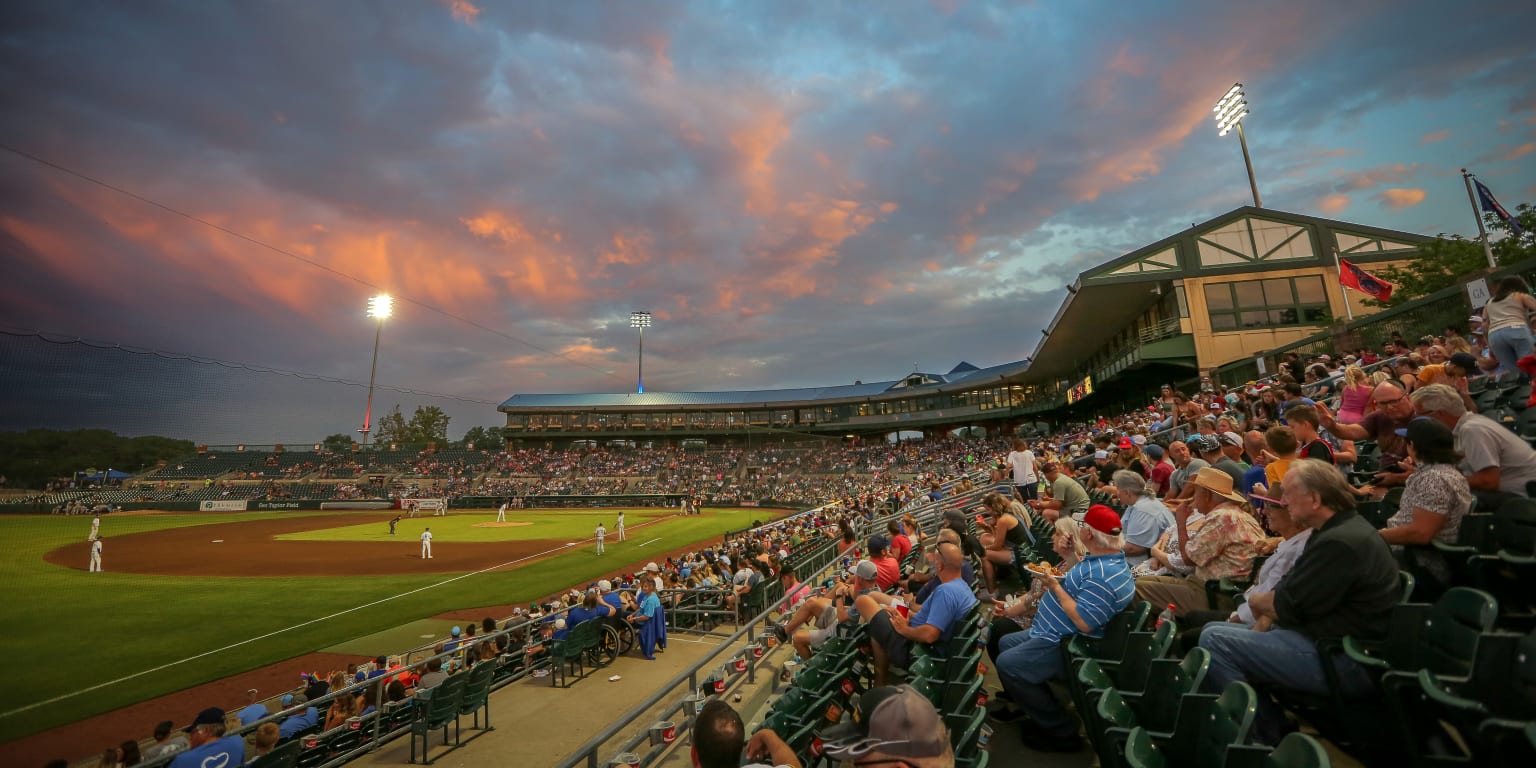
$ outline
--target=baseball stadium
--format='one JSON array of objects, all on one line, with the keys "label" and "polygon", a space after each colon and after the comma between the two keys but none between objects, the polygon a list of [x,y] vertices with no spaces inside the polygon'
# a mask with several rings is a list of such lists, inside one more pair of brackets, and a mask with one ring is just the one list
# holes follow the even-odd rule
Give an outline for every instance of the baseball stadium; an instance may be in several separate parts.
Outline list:
[{"label": "baseball stadium", "polygon": [[[1318,768],[1536,765],[1536,64],[1526,24],[1472,23],[1446,4],[1122,4],[1001,2],[861,3],[60,3],[9,2],[0,67],[0,369],[0,768],[364,768],[405,765],[577,768]],[[1495,0],[1482,18],[1522,18],[1513,0]]]}]

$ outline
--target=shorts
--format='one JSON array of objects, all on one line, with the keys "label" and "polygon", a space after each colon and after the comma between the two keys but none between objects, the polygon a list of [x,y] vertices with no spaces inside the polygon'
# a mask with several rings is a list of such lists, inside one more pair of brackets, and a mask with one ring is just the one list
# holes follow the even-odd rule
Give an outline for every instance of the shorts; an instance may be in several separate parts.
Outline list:
[{"label": "shorts", "polygon": [[815,624],[816,629],[821,630],[835,628],[838,620],[838,613],[836,604],[830,604],[817,618]]},{"label": "shorts", "polygon": [[890,665],[894,667],[905,668],[909,666],[911,660],[910,647],[911,641],[897,633],[891,623],[889,611],[881,609],[867,623],[870,637],[884,648]]},{"label": "shorts", "polygon": [[1038,492],[1039,486],[1038,482],[1034,482],[1015,486],[1021,498],[1025,500],[1034,500],[1038,499]]}]

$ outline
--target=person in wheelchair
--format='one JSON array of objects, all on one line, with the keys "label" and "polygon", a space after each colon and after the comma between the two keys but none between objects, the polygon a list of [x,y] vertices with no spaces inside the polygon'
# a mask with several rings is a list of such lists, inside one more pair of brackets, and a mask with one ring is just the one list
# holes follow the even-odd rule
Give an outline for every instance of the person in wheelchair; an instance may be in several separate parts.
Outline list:
[{"label": "person in wheelchair", "polygon": [[567,615],[567,623],[569,627],[574,627],[590,620],[609,617],[614,615],[614,609],[604,601],[600,600],[596,590],[586,592],[580,604],[570,609]]}]

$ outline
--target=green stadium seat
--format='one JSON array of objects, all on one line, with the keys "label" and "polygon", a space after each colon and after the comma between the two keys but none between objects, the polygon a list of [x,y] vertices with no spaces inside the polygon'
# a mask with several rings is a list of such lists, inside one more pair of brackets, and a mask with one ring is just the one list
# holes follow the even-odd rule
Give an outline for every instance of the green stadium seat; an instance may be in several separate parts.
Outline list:
[{"label": "green stadium seat", "polygon": [[428,746],[430,732],[442,729],[444,743],[447,743],[448,724],[453,723],[457,729],[459,704],[467,677],[463,675],[451,675],[445,680],[434,687],[416,694],[415,717],[411,724],[411,763],[416,763],[417,738],[421,738],[423,763],[430,764],[436,760],[430,758]]},{"label": "green stadium seat", "polygon": [[1312,736],[1299,732],[1288,734],[1275,748],[1253,745],[1232,745],[1227,748],[1225,768],[1330,768],[1331,760],[1326,749]]}]

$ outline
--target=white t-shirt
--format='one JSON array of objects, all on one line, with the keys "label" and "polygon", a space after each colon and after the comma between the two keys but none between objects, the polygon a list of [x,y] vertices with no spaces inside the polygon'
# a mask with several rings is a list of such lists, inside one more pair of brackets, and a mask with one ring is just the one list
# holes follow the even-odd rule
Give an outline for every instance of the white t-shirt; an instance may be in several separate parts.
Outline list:
[{"label": "white t-shirt", "polygon": [[1007,462],[1013,466],[1014,485],[1028,485],[1038,483],[1038,478],[1035,468],[1035,458],[1033,452],[1027,450],[1011,452],[1007,457]]}]

